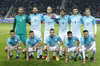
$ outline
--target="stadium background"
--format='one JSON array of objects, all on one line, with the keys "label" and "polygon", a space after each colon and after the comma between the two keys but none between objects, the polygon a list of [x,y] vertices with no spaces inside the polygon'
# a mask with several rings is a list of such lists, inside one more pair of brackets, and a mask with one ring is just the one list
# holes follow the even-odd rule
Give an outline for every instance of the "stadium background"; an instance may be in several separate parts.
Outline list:
[{"label": "stadium background", "polygon": [[[46,10],[47,6],[51,6],[53,10],[52,14],[53,13],[59,14],[61,8],[65,8],[67,11],[66,15],[67,14],[71,15],[72,13],[72,9],[74,6],[78,8],[79,12],[78,13],[83,16],[85,16],[84,10],[86,9],[84,8],[90,8],[91,10],[91,15],[95,17],[96,19],[97,24],[98,28],[96,29],[98,29],[96,38],[95,38],[97,46],[96,44],[97,51],[96,49],[95,59],[96,57],[96,61],[97,62],[93,63],[88,59],[86,62],[85,66],[92,66],[97,65],[95,66],[100,66],[100,41],[99,43],[100,37],[100,29],[99,31],[100,27],[100,0],[0,0],[0,66],[18,66],[16,65],[23,66],[30,66],[34,65],[41,66],[45,66],[50,65],[55,66],[53,65],[62,66],[66,66],[64,65],[73,66],[79,66],[83,65],[79,59],[77,62],[74,62],[74,60],[69,60],[68,63],[66,63],[64,62],[65,58],[63,55],[63,57],[60,61],[56,62],[53,58],[52,60],[52,54],[53,56],[52,52],[50,55],[51,59],[51,62],[49,63],[44,60],[41,59],[38,63],[36,60],[36,53],[34,54],[35,56],[35,58],[30,60],[27,62],[26,61],[24,58],[24,56],[21,52],[20,56],[20,60],[19,61],[15,61],[17,60],[13,58],[16,56],[16,52],[13,52],[14,55],[12,59],[13,60],[7,61],[7,55],[4,51],[4,49],[7,44],[7,40],[9,36],[10,36],[9,31],[10,30],[13,28],[13,24],[12,24],[14,20],[14,16],[18,14],[17,10],[20,6],[24,8],[24,14],[28,15],[32,13],[32,8],[33,6],[37,6],[39,10],[39,13],[41,13],[45,15],[46,14]],[[57,35],[58,35],[59,29],[59,27],[56,23],[55,26],[55,30]],[[44,24],[42,24],[41,33],[42,31],[42,40],[44,36]],[[30,25],[27,24],[27,37],[29,37],[28,32],[30,29]],[[84,28],[82,24],[81,29],[81,34]],[[91,55],[91,53],[89,53],[89,58]],[[22,45],[22,50],[23,48],[23,43]]]}]

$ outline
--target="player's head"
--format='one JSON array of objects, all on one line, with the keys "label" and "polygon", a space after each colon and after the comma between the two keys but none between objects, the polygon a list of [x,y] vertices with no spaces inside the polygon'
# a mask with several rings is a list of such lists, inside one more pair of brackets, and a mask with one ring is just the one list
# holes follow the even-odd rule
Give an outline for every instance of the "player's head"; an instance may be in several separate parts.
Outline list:
[{"label": "player's head", "polygon": [[74,7],[73,10],[73,14],[76,15],[77,15],[78,11],[77,7]]},{"label": "player's head", "polygon": [[72,37],[72,33],[73,32],[69,31],[67,33],[68,38],[71,39]]},{"label": "player's head", "polygon": [[51,28],[50,31],[50,36],[53,37],[55,33],[55,30]]},{"label": "player's head", "polygon": [[84,30],[83,33],[85,38],[88,38],[88,30]]},{"label": "player's head", "polygon": [[90,9],[88,8],[86,8],[85,11],[86,16],[89,16],[90,14]]},{"label": "player's head", "polygon": [[35,15],[38,11],[38,9],[35,5],[33,8],[33,12]]},{"label": "player's head", "polygon": [[33,38],[34,36],[34,31],[30,30],[29,33],[30,38]]},{"label": "player's head", "polygon": [[60,14],[63,16],[64,16],[66,12],[66,8],[65,10],[64,8],[60,10]]},{"label": "player's head", "polygon": [[52,11],[52,9],[49,5],[47,8],[47,12],[49,15]]},{"label": "player's head", "polygon": [[23,13],[23,7],[19,7],[18,9],[18,13],[21,14]]},{"label": "player's head", "polygon": [[14,30],[10,30],[11,39],[12,38],[16,37],[15,36],[15,31]]}]

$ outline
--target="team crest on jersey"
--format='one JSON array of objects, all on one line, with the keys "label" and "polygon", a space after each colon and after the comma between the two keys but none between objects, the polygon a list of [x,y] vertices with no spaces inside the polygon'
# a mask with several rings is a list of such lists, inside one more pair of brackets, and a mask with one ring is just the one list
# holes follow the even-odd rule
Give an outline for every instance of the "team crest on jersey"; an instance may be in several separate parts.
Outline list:
[{"label": "team crest on jersey", "polygon": [[54,40],[57,41],[57,39]]},{"label": "team crest on jersey", "polygon": [[64,18],[67,19],[67,17]]},{"label": "team crest on jersey", "polygon": [[75,40],[72,41],[75,42]]},{"label": "team crest on jersey", "polygon": [[33,41],[36,42],[36,40]]},{"label": "team crest on jersey", "polygon": [[23,19],[25,18],[24,16]]},{"label": "team crest on jersey", "polygon": [[91,39],[88,40],[91,41]]},{"label": "team crest on jersey", "polygon": [[17,41],[17,39],[14,40]]}]

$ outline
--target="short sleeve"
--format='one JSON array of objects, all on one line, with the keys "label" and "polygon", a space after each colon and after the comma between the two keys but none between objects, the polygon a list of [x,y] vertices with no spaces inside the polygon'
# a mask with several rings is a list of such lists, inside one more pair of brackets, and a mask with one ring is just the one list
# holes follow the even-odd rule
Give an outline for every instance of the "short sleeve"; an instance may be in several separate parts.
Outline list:
[{"label": "short sleeve", "polygon": [[48,37],[46,40],[46,45],[49,45],[50,44],[49,39]]},{"label": "short sleeve", "polygon": [[82,46],[83,44],[84,46],[84,38],[82,37],[80,41]]},{"label": "short sleeve", "polygon": [[21,40],[19,36],[18,37],[18,42],[21,42]]},{"label": "short sleeve", "polygon": [[94,42],[95,40],[93,36],[91,36],[91,41]]},{"label": "short sleeve", "polygon": [[37,37],[37,42],[40,43],[41,42],[40,38]]},{"label": "short sleeve", "polygon": [[93,24],[94,26],[96,23],[96,21],[94,17],[93,18],[92,22]]},{"label": "short sleeve", "polygon": [[46,21],[45,20],[45,16],[42,17],[42,22]]},{"label": "short sleeve", "polygon": [[29,37],[26,41],[26,45],[29,45]]},{"label": "short sleeve", "polygon": [[60,37],[58,35],[58,41],[61,42],[62,41]]},{"label": "short sleeve", "polygon": [[75,40],[78,41],[79,40],[75,35]]},{"label": "short sleeve", "polygon": [[28,16],[29,20],[31,20],[31,15]]},{"label": "short sleeve", "polygon": [[7,45],[10,45],[10,39],[7,40]]},{"label": "short sleeve", "polygon": [[68,43],[68,37],[65,41],[65,47],[69,47],[68,46],[69,41]]}]

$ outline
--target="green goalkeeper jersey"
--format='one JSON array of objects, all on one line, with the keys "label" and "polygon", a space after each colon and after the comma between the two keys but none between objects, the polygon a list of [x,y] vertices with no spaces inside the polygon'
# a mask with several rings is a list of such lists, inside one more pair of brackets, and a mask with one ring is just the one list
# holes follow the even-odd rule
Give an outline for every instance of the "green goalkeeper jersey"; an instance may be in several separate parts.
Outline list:
[{"label": "green goalkeeper jersey", "polygon": [[13,29],[14,31],[16,26],[16,34],[26,34],[26,22],[30,24],[31,24],[28,18],[28,16],[21,14],[23,15],[16,15],[14,19]]}]

